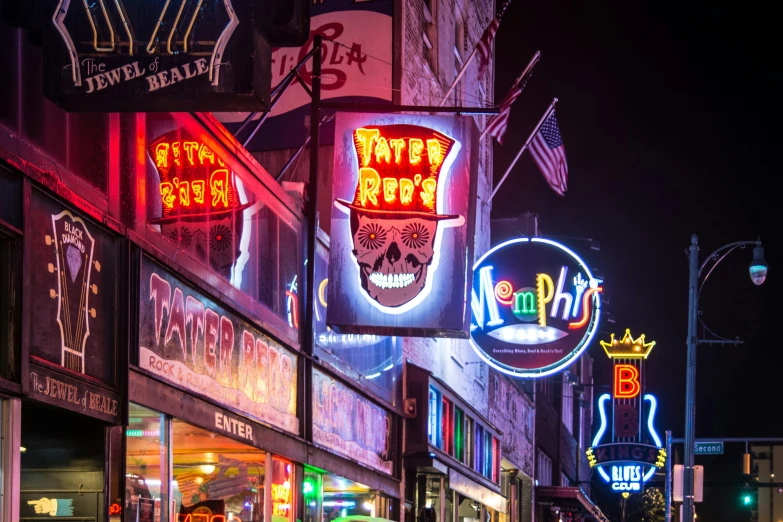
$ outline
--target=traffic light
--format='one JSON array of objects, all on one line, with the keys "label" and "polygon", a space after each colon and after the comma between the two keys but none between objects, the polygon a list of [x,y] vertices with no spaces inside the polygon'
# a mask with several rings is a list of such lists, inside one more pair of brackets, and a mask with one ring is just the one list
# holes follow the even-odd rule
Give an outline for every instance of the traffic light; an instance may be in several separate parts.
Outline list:
[{"label": "traffic light", "polygon": [[744,507],[753,509],[757,502],[757,491],[746,485],[741,491],[739,500],[742,506]]}]

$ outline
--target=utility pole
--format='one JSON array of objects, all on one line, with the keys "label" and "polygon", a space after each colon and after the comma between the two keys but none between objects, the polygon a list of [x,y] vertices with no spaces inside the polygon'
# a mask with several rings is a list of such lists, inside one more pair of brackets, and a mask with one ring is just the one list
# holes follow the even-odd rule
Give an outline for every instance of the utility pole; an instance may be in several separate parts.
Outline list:
[{"label": "utility pole", "polygon": [[665,522],[671,522],[672,518],[672,510],[671,508],[672,496],[672,435],[671,430],[667,430],[665,435],[666,437],[666,473],[665,496]]},{"label": "utility pole", "polygon": [[698,254],[699,249],[697,235],[693,233],[691,244],[688,251],[689,265],[689,293],[687,351],[686,396],[685,435],[683,492],[683,522],[693,522],[694,495],[695,431],[695,391],[697,334],[696,329],[697,313],[699,265]]}]

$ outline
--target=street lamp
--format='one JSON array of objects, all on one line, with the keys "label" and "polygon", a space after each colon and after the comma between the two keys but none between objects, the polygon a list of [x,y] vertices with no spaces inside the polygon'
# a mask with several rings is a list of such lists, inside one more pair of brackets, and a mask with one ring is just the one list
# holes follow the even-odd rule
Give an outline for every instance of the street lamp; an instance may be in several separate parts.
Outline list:
[{"label": "street lamp", "polygon": [[[767,267],[760,240],[752,241],[742,241],[730,243],[717,249],[700,265],[698,257],[698,237],[694,233],[687,253],[689,260],[689,305],[687,351],[685,442],[685,459],[683,483],[683,522],[694,522],[694,493],[695,405],[696,350],[697,344],[742,344],[741,340],[731,340],[722,338],[701,340],[697,338],[698,301],[703,285],[717,265],[729,254],[738,248],[743,248],[748,245],[754,245],[752,262],[749,267],[749,273],[754,285],[762,285],[767,276]],[[710,268],[699,285],[699,279],[705,269],[711,263]]]}]

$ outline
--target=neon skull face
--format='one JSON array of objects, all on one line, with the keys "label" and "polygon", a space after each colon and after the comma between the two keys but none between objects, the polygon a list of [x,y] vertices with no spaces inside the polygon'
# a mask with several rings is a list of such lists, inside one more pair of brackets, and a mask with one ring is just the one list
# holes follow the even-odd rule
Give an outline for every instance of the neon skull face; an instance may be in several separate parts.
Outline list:
[{"label": "neon skull face", "polygon": [[418,217],[378,218],[356,211],[351,211],[351,228],[354,248],[353,253],[359,266],[362,287],[370,297],[383,306],[392,307],[400,306],[410,301],[420,293],[426,284],[429,267],[433,259],[435,238],[438,231],[438,221]]}]

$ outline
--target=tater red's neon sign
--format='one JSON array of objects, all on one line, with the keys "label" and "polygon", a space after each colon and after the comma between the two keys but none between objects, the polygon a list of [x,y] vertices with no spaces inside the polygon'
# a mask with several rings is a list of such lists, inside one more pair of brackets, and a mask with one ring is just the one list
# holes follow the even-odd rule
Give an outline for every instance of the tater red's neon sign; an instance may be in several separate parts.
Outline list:
[{"label": "tater red's neon sign", "polygon": [[226,209],[230,207],[231,195],[230,173],[224,162],[206,145],[197,141],[161,141],[153,146],[153,159],[159,171],[169,173],[168,179],[160,182],[159,187],[162,203],[167,212],[178,208],[205,207],[215,209]]},{"label": "tater red's neon sign", "polygon": [[371,210],[380,210],[396,203],[400,210],[427,211],[434,211],[436,202],[437,178],[440,168],[451,145],[450,141],[430,131],[429,136],[390,138],[382,134],[380,128],[359,128],[354,131],[354,139],[359,160],[359,176],[357,200],[361,207]]}]

